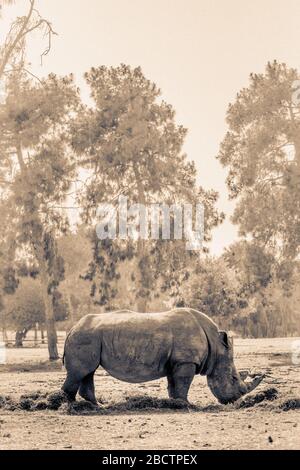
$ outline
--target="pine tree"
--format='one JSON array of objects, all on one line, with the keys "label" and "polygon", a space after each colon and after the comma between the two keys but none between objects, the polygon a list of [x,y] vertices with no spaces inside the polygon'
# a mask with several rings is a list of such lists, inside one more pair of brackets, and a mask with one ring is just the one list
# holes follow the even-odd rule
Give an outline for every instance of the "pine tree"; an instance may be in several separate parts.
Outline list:
[{"label": "pine tree", "polygon": [[[197,186],[195,164],[188,160],[182,149],[187,130],[175,123],[175,112],[172,106],[159,98],[161,93],[157,86],[145,77],[140,67],[132,68],[124,64],[117,67],[106,67],[92,68],[85,76],[90,88],[95,107],[84,108],[74,123],[72,143],[73,147],[80,158],[80,164],[91,172],[81,200],[84,209],[85,221],[93,221],[98,204],[115,201],[120,194],[128,197],[129,204],[139,203],[145,205],[152,203],[165,204],[203,203],[205,207],[206,235],[208,236],[211,227],[219,223],[222,218],[213,207],[217,197],[215,191],[207,192]],[[159,268],[154,264],[155,243],[139,238],[136,243],[121,244],[117,242],[93,240],[94,258],[88,277],[92,280],[97,274],[107,279],[100,282],[100,299],[107,301],[109,286],[116,275],[115,260],[119,257],[136,257],[136,271],[135,276],[137,307],[139,311],[145,311]],[[115,296],[114,290],[111,294]]]},{"label": "pine tree", "polygon": [[283,260],[295,260],[300,251],[300,112],[298,95],[299,91],[299,75],[297,71],[277,62],[268,63],[265,74],[251,74],[249,86],[238,94],[235,103],[230,105],[227,114],[228,132],[221,146],[218,157],[221,163],[229,169],[227,182],[231,197],[238,199],[233,218],[234,223],[238,224],[241,237],[251,236],[255,243],[267,248]]},{"label": "pine tree", "polygon": [[13,235],[17,250],[36,260],[45,308],[49,355],[50,359],[58,359],[57,342],[53,304],[53,293],[64,276],[63,259],[58,255],[56,239],[58,234],[66,231],[68,222],[59,209],[71,184],[74,170],[71,151],[68,151],[66,133],[69,113],[77,106],[77,89],[74,87],[72,77],[59,78],[53,75],[36,83],[29,79],[21,72],[12,74],[8,83],[8,94],[5,104],[0,107],[0,121],[1,179],[6,181],[4,193],[9,221],[5,228]]}]

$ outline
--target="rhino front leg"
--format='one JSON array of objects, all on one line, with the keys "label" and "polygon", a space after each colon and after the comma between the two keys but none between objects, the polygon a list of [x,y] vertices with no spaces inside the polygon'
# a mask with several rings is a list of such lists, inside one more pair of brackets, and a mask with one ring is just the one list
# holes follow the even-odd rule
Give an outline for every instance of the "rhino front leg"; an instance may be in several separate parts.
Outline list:
[{"label": "rhino front leg", "polygon": [[181,399],[185,401],[189,401],[187,399],[190,386],[194,377],[196,370],[196,365],[193,363],[186,363],[182,364],[176,364],[172,369],[171,373],[167,376],[168,380],[168,389],[169,397],[175,399]]}]

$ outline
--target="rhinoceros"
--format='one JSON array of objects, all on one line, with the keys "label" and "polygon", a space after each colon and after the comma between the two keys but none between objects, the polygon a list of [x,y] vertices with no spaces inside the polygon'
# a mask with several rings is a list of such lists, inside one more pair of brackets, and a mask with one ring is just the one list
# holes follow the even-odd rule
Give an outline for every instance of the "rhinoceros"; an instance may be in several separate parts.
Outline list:
[{"label": "rhinoceros", "polygon": [[97,405],[94,386],[94,373],[100,365],[112,376],[126,382],[139,383],[167,377],[169,398],[187,400],[189,389],[195,374],[206,375],[210,390],[220,403],[225,404],[233,402],[252,390],[261,382],[263,375],[256,375],[251,381],[245,381],[246,374],[239,374],[234,365],[232,341],[225,331],[220,331],[215,323],[205,314],[190,308],[176,308],[169,311],[157,313],[138,313],[127,310],[123,310],[99,314],[89,314],[82,318],[70,331],[65,341],[64,362],[67,372],[67,376],[62,389],[70,401],[74,401],[78,390],[80,397]]}]

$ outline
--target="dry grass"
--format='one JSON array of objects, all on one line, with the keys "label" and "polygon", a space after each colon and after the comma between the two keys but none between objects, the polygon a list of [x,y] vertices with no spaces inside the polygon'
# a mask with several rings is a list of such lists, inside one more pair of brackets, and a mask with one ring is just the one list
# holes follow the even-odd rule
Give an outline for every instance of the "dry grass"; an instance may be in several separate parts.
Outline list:
[{"label": "dry grass", "polygon": [[184,412],[200,412],[205,413],[225,411],[233,411],[245,408],[252,408],[257,406],[275,410],[275,409],[285,411],[300,409],[300,398],[291,397],[287,399],[280,396],[277,388],[269,388],[255,394],[251,394],[244,399],[233,404],[225,405],[215,405],[201,406],[194,404],[190,404],[182,400],[168,399],[163,399],[155,397],[138,395],[126,397],[124,401],[118,402],[113,402],[106,405],[101,404],[101,399],[98,406],[84,400],[81,400],[69,403],[64,391],[59,391],[51,393],[43,393],[39,391],[20,396],[18,401],[9,396],[0,396],[0,408],[9,411],[27,411],[31,412],[47,410],[57,411],[58,410],[63,413],[74,415],[105,415],[130,412],[160,412],[174,410]]}]

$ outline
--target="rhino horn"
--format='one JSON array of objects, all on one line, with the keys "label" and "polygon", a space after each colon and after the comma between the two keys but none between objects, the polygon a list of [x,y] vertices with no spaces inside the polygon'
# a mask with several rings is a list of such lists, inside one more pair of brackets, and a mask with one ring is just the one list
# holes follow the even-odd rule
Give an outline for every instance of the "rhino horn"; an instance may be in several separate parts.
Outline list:
[{"label": "rhino horn", "polygon": [[262,374],[253,378],[253,380],[249,382],[244,382],[247,388],[247,392],[245,393],[248,393],[252,391],[260,384],[264,377],[264,375]]}]

